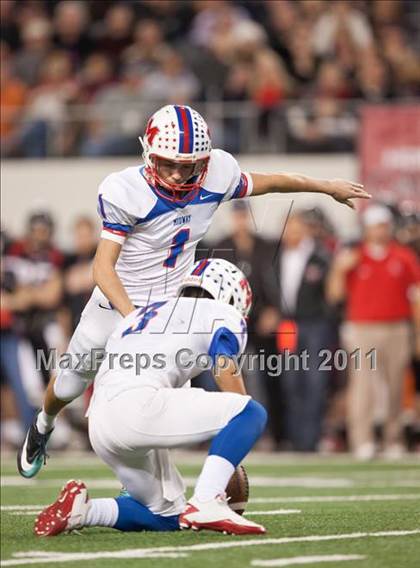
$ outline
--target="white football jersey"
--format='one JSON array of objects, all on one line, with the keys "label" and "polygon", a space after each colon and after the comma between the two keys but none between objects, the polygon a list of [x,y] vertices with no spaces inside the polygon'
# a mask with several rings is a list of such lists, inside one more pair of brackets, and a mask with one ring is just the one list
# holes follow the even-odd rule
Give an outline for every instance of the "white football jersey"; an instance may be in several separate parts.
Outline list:
[{"label": "white football jersey", "polygon": [[120,322],[108,340],[106,347],[106,357],[95,380],[95,389],[103,387],[112,395],[128,389],[149,386],[156,388],[181,388],[191,379],[200,374],[203,370],[212,368],[218,355],[224,355],[235,358],[240,356],[245,349],[247,338],[247,328],[245,320],[235,308],[217,300],[198,298],[178,297],[163,301],[157,301],[134,311]]},{"label": "white football jersey", "polygon": [[144,166],[131,167],[111,174],[100,184],[98,210],[103,222],[102,238],[110,239],[123,244],[116,266],[116,270],[130,298],[136,306],[149,302],[153,299],[161,299],[175,296],[180,282],[191,267],[194,261],[196,246],[208,230],[213,216],[220,203],[233,199],[242,198],[250,195],[252,190],[252,177],[247,173],[242,173],[236,159],[227,152],[218,149],[212,151],[209,162],[208,172],[203,185],[193,200],[187,203],[176,203],[159,196],[144,177]]}]

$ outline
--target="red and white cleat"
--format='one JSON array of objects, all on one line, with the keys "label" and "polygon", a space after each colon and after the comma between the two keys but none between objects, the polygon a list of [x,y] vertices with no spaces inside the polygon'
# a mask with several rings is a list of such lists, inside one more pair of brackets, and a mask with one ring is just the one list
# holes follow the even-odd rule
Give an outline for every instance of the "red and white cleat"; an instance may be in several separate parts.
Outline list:
[{"label": "red and white cleat", "polygon": [[51,505],[45,508],[38,516],[35,522],[34,529],[35,536],[53,536],[82,527],[89,507],[89,498],[86,486],[82,481],[69,480],[62,489],[56,501]]},{"label": "red and white cleat", "polygon": [[181,530],[190,528],[197,531],[204,529],[231,534],[241,535],[246,534],[265,534],[266,530],[263,526],[248,520],[242,516],[236,513],[229,507],[225,496],[219,495],[215,499],[205,502],[201,502],[193,497],[189,500],[183,513],[180,515],[179,522]]}]

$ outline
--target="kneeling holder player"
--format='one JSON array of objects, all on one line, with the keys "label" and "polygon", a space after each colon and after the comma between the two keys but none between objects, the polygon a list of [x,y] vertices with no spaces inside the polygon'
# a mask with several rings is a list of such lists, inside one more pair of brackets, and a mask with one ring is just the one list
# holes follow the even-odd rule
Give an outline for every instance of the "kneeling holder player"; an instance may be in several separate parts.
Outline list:
[{"label": "kneeling holder player", "polygon": [[[181,283],[178,297],[141,307],[120,322],[107,342],[107,356],[95,380],[94,395],[88,412],[90,441],[97,455],[110,467],[127,490],[127,494],[117,498],[89,499],[84,482],[71,481],[66,484],[55,503],[40,513],[35,524],[35,535],[48,536],[88,526],[106,526],[125,531],[155,530],[168,531],[191,528],[196,530],[207,529],[235,534],[264,534],[265,528],[237,514],[228,506],[225,491],[235,469],[252,448],[264,429],[267,417],[265,409],[246,394],[242,378],[237,372],[234,359],[243,353],[247,338],[245,318],[250,310],[252,299],[249,283],[237,267],[224,260],[211,259],[199,261]],[[169,449],[205,441],[211,440],[210,449],[195,487],[193,497],[186,503],[184,483],[170,456]],[[215,378],[222,392],[209,392],[196,388],[189,388],[189,381],[201,372],[199,354],[210,357],[214,365]],[[149,355],[149,361],[157,361],[156,354],[162,355],[161,363],[139,371],[121,364],[123,354],[138,354]]]}]

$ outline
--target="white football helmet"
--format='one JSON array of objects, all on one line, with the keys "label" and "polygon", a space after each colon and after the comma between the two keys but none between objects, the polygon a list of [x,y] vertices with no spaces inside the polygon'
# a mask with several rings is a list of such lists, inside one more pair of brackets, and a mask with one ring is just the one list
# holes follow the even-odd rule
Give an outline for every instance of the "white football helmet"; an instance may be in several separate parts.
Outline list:
[{"label": "white football helmet", "polygon": [[[143,147],[143,157],[146,165],[145,172],[148,181],[158,193],[163,189],[164,197],[176,201],[191,200],[197,193],[206,176],[211,149],[211,141],[207,124],[200,114],[189,106],[167,105],[155,112],[149,120],[146,127],[144,137],[139,139]],[[177,184],[166,181],[160,173],[161,162],[175,162],[183,165],[191,163],[191,175],[186,182]]]},{"label": "white football helmet", "polygon": [[252,304],[252,291],[248,280],[239,268],[233,264],[223,259],[211,258],[213,259],[204,259],[195,263],[189,274],[183,279],[178,290],[178,296],[185,288],[192,287],[198,287],[203,289],[209,293],[213,298],[231,305],[239,311],[244,318],[248,315]]}]

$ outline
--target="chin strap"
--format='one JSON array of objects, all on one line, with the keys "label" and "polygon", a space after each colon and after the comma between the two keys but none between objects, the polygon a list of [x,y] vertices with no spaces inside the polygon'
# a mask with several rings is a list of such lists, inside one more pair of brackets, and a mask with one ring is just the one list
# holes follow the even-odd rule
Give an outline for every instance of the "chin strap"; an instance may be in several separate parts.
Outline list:
[{"label": "chin strap", "polygon": [[155,190],[158,194],[171,201],[176,203],[177,202],[183,204],[193,200],[198,193],[199,188],[191,190],[186,190],[186,195],[179,198],[177,194],[182,192],[171,192],[170,190],[158,185],[154,185]]}]

